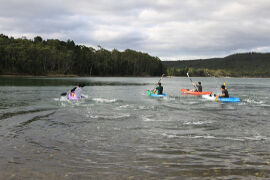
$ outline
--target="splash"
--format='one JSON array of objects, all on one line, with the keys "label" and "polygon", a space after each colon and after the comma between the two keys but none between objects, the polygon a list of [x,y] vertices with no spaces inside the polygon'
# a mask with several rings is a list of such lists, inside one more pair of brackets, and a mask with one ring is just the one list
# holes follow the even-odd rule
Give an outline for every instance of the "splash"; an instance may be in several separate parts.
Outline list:
[{"label": "splash", "polygon": [[117,102],[117,99],[112,99],[98,98],[93,98],[92,100],[99,103],[112,103]]}]

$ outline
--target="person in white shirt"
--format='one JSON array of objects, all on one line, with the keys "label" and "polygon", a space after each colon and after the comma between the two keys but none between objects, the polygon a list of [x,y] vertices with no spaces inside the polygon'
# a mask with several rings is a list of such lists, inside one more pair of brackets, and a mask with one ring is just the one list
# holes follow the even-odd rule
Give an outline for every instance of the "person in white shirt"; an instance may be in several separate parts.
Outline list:
[{"label": "person in white shirt", "polygon": [[82,89],[80,89],[86,85],[83,84],[78,84],[78,86],[73,88],[71,91],[73,97],[74,96],[78,98],[82,98]]}]

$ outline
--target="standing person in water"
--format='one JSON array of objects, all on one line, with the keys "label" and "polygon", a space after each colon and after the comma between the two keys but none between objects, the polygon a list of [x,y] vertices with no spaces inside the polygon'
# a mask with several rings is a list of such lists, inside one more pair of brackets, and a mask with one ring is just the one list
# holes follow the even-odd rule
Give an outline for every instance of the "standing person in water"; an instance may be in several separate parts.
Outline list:
[{"label": "standing person in water", "polygon": [[197,89],[192,90],[195,92],[202,92],[202,86],[200,80],[197,84],[193,83],[193,86]]},{"label": "standing person in water", "polygon": [[158,82],[158,86],[153,90],[153,93],[158,94],[163,94],[163,85],[162,87],[160,82]]},{"label": "standing person in water", "polygon": [[73,89],[70,90],[72,97],[82,98],[82,89],[80,88],[82,88],[86,85],[82,84],[78,84],[78,86],[73,88]]},{"label": "standing person in water", "polygon": [[217,95],[217,97],[228,98],[229,98],[229,94],[227,90],[227,88],[225,88],[225,85],[221,85],[221,90],[222,94],[221,95]]}]

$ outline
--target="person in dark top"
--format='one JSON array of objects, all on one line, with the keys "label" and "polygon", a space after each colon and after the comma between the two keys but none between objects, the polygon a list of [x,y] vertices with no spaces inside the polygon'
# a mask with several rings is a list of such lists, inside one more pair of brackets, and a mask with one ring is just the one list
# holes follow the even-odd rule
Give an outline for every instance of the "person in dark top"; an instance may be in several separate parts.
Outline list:
[{"label": "person in dark top", "polygon": [[226,85],[221,85],[221,89],[222,93],[221,95],[217,95],[217,97],[228,98],[229,98],[229,94],[226,87],[224,86]]},{"label": "person in dark top", "polygon": [[193,83],[193,84],[196,89],[192,90],[195,92],[202,92],[202,86],[200,80],[197,84]]},{"label": "person in dark top", "polygon": [[153,93],[158,94],[162,94],[163,92],[163,85],[162,87],[160,82],[159,82],[157,87],[154,89]]}]

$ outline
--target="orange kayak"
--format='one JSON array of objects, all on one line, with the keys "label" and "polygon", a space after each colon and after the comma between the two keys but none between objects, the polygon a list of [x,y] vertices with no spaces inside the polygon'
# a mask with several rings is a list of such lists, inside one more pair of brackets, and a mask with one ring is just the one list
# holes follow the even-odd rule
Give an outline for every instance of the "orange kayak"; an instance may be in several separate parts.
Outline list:
[{"label": "orange kayak", "polygon": [[181,93],[185,94],[198,95],[209,95],[213,93],[211,92],[194,92],[193,90],[185,89],[181,89]]}]

